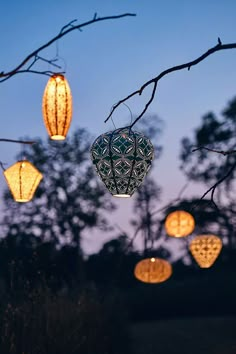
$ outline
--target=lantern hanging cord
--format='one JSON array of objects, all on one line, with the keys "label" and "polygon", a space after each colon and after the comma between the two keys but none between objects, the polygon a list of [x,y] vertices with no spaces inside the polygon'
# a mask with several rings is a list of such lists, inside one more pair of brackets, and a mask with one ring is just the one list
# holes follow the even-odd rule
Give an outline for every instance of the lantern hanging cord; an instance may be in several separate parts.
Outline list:
[{"label": "lantern hanging cord", "polygon": [[[113,119],[112,114],[111,117],[110,117],[112,122],[115,129],[116,130],[117,129]],[[113,107],[112,107],[110,111],[112,111]]]},{"label": "lantern hanging cord", "polygon": [[130,108],[127,104],[123,102],[123,103],[128,109],[130,113],[131,118],[130,123],[131,126],[133,122],[133,117],[132,112]]}]

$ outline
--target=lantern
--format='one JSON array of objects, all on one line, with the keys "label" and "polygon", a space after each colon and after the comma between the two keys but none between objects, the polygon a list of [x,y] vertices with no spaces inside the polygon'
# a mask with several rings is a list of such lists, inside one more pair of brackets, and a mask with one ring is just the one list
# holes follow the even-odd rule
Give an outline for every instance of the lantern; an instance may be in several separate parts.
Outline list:
[{"label": "lantern", "polygon": [[72,97],[70,88],[66,79],[62,74],[54,74],[49,80],[44,91],[42,108],[43,112],[44,122],[49,135],[53,140],[64,140],[66,136],[71,123],[72,115]]},{"label": "lantern", "polygon": [[20,202],[27,202],[31,200],[43,176],[28,160],[22,160],[24,161],[19,161],[4,171],[4,175],[6,179],[7,183],[15,201]]},{"label": "lantern", "polygon": [[135,267],[134,274],[137,279],[143,282],[148,283],[160,283],[165,281],[171,276],[172,272],[172,268],[171,264],[167,261],[159,258],[148,258],[138,262],[136,266]]},{"label": "lantern", "polygon": [[105,185],[111,194],[116,197],[130,197],[140,185],[150,169],[152,160],[154,156],[154,149],[150,140],[139,132],[133,131],[129,128],[122,128],[102,134],[96,139],[91,148],[91,158],[98,174]]},{"label": "lantern", "polygon": [[183,237],[187,236],[193,232],[195,226],[195,222],[193,216],[189,213],[180,209],[169,214],[166,219],[165,224],[166,233],[170,236],[177,237]]},{"label": "lantern", "polygon": [[222,248],[222,242],[220,238],[214,235],[208,234],[204,235],[200,235],[194,238],[191,243],[189,247],[192,254],[198,264],[201,268],[207,268],[211,267],[217,258]]}]

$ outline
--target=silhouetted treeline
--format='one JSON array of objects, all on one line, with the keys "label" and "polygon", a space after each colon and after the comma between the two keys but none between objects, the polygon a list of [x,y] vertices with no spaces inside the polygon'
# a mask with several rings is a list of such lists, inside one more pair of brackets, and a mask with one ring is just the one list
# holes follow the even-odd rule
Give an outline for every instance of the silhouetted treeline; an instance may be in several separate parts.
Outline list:
[{"label": "silhouetted treeline", "polygon": [[[125,307],[125,311],[129,320],[146,320],[180,316],[231,314],[235,312],[234,301],[234,296],[236,289],[235,271],[236,267],[236,251],[224,247],[218,259],[210,269],[201,269],[194,263],[190,265],[185,265],[182,259],[173,264],[173,274],[169,280],[161,284],[145,284],[136,280],[133,273],[135,265],[143,256],[132,250],[125,253],[125,241],[124,236],[110,241],[105,244],[99,253],[89,256],[86,260],[82,258],[78,259],[76,248],[67,246],[58,250],[50,243],[40,243],[38,239],[24,235],[20,236],[9,237],[0,243],[0,293],[2,301],[10,298],[19,300],[25,297],[25,293],[30,293],[39,287],[46,286],[53,294],[64,293],[70,295],[92,286],[104,298],[114,293],[121,297]],[[161,254],[159,253],[152,253],[153,256]]]}]

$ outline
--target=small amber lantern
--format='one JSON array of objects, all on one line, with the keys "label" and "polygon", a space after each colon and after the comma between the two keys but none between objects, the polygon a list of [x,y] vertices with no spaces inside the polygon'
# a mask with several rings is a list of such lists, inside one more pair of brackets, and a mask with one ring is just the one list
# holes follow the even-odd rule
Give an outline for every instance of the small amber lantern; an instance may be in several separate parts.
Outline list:
[{"label": "small amber lantern", "polygon": [[211,267],[217,258],[222,248],[222,242],[220,238],[214,235],[208,234],[204,235],[200,235],[194,238],[191,243],[189,247],[190,250],[194,258],[198,264],[201,268],[207,268]]},{"label": "small amber lantern", "polygon": [[24,161],[19,161],[4,171],[4,175],[10,190],[15,201],[20,202],[26,202],[30,201],[33,197],[36,190],[43,176],[28,160],[22,160]]},{"label": "small amber lantern", "polygon": [[171,264],[167,261],[159,258],[146,258],[148,259],[144,259],[137,263],[134,270],[134,274],[137,279],[143,282],[148,283],[160,283],[165,281],[171,276],[172,272],[172,268]]},{"label": "small amber lantern", "polygon": [[54,74],[49,80],[44,91],[42,108],[43,112],[44,122],[49,135],[53,140],[64,140],[66,136],[69,129],[72,117],[72,97],[70,88],[68,83],[65,77],[61,74]]},{"label": "small amber lantern", "polygon": [[189,213],[180,209],[169,214],[166,219],[165,224],[166,233],[170,236],[175,237],[183,237],[187,236],[193,232],[195,226],[195,222],[193,216]]}]

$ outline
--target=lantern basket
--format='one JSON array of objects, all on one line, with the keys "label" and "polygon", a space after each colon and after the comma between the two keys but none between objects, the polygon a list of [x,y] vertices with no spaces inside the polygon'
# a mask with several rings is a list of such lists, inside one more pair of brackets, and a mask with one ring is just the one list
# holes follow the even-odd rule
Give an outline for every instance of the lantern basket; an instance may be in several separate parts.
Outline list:
[{"label": "lantern basket", "polygon": [[26,160],[22,160],[14,164],[4,171],[4,175],[7,182],[9,188],[15,201],[20,202],[26,202],[30,201],[33,197],[36,190],[43,176],[30,162]]},{"label": "lantern basket", "polygon": [[141,185],[151,166],[154,155],[154,149],[150,140],[141,133],[134,131],[129,128],[121,128],[101,135],[96,139],[91,148],[91,158],[97,172],[102,181],[111,194],[116,197],[123,197],[123,198],[132,196],[136,189]]},{"label": "lantern basket", "polygon": [[222,243],[221,239],[217,236],[210,234],[206,234],[204,235],[199,235],[194,238],[190,244],[189,248],[191,253],[198,264],[201,268],[208,268],[212,266],[216,260],[221,251],[222,247]]},{"label": "lantern basket", "polygon": [[152,284],[157,283],[161,283],[167,280],[172,274],[172,265],[167,261],[163,259],[159,258],[146,258],[137,263],[134,270],[134,274],[137,279],[145,283],[150,283]]},{"label": "lantern basket", "polygon": [[48,81],[44,92],[43,99],[42,107],[44,122],[49,135],[51,139],[56,140],[64,140],[67,134],[71,123],[72,117],[72,97],[70,88],[68,83],[65,77],[61,74],[54,74]]},{"label": "lantern basket", "polygon": [[195,227],[195,221],[192,215],[189,213],[183,210],[176,210],[168,215],[165,221],[165,227],[166,233],[170,236],[179,238],[180,237],[185,237],[191,234],[193,231]]}]

